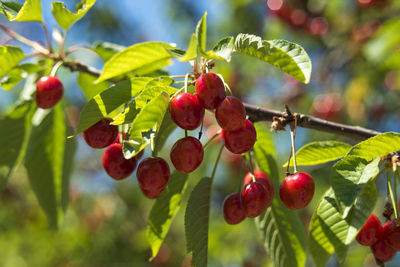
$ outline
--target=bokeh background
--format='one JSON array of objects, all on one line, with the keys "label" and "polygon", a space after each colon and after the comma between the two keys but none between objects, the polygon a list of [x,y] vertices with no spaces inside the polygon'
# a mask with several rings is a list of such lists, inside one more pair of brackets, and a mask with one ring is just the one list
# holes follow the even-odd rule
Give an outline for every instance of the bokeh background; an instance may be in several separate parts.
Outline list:
[{"label": "bokeh background", "polygon": [[[191,34],[204,12],[208,11],[208,49],[224,36],[233,36],[242,32],[255,34],[267,39],[279,38],[296,42],[304,47],[312,60],[313,70],[310,84],[304,85],[266,64],[245,56],[235,55],[230,64],[218,62],[213,71],[221,73],[235,94],[247,102],[270,108],[281,109],[287,103],[293,111],[314,115],[324,119],[372,128],[381,131],[400,131],[400,0],[204,0],[200,1],[178,0],[97,0],[96,4],[81,21],[74,25],[68,34],[66,46],[79,45],[90,46],[98,40],[129,46],[138,42],[157,40],[176,44],[182,48],[186,48]],[[65,220],[58,231],[49,230],[45,216],[30,188],[23,167],[19,168],[0,197],[0,266],[190,266],[190,257],[186,256],[183,219],[184,209],[179,212],[157,258],[152,262],[147,262],[151,253],[145,235],[146,223],[153,201],[144,197],[138,187],[134,176],[117,183],[107,176],[101,165],[102,151],[96,151],[86,146],[81,137],[77,137],[78,149],[75,159],[75,167],[71,181],[71,201]],[[252,220],[248,219],[236,226],[229,226],[223,220],[221,205],[225,196],[238,190],[244,174],[240,167],[240,159],[224,150],[213,189],[209,244],[210,266],[244,266],[249,267],[272,266]],[[87,100],[76,82],[77,74],[63,69],[58,73],[63,82],[69,107],[66,111],[73,126],[80,111]],[[322,193],[327,190],[331,163],[303,169],[311,173],[316,182],[316,193],[309,207],[299,211],[306,227]],[[340,263],[333,257],[326,266],[375,266],[369,248],[353,243],[345,262]],[[207,148],[203,165],[190,176],[188,193],[201,177],[210,175],[220,143],[216,142]],[[0,23],[34,40],[45,41],[43,29],[37,23],[10,23],[2,16]],[[354,144],[354,141],[339,136],[298,128],[297,148],[310,141],[336,139]],[[289,132],[274,134],[280,167],[286,160],[290,147]],[[23,86],[23,82],[10,91],[0,90],[0,114],[6,113],[16,99]],[[73,57],[98,68],[102,68],[102,61],[91,51],[74,52]],[[43,0],[42,5],[46,23],[51,30],[58,27],[50,12],[51,1]],[[188,63],[175,62],[168,70],[174,75],[184,74],[191,69]],[[377,178],[382,197],[375,209],[380,218],[386,198],[386,190]],[[174,141],[184,132],[177,130],[169,139],[161,156],[168,159],[168,152]],[[206,140],[218,130],[211,116],[207,120]],[[0,33],[0,43],[18,44]],[[400,256],[398,255],[388,266],[400,266]],[[73,9],[77,1],[64,1],[69,9]],[[184,195],[183,202],[184,207],[189,194]],[[310,258],[306,266],[314,266]],[[272,178],[283,180],[283,176]]]}]

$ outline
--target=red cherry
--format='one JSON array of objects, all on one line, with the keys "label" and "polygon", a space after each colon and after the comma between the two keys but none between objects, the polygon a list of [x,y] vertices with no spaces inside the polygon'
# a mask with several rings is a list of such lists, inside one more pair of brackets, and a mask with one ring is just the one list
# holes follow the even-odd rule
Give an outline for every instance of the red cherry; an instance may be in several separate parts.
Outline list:
[{"label": "red cherry", "polygon": [[49,76],[44,76],[39,79],[37,83],[36,97],[36,102],[38,106],[39,107],[43,109],[47,109],[52,107],[58,103],[62,97],[63,93],[63,86],[61,82],[57,77],[51,76],[47,75]]},{"label": "red cherry", "polygon": [[176,96],[171,100],[169,108],[172,120],[180,127],[187,130],[194,130],[200,125],[204,115],[204,108],[200,103],[198,97],[189,93],[181,93]]},{"label": "red cherry", "polygon": [[237,154],[241,154],[249,151],[253,146],[256,140],[256,131],[252,123],[248,120],[246,120],[243,127],[239,128],[238,130],[232,131],[227,131],[222,128],[221,135],[223,140],[226,148],[233,153]]},{"label": "red cherry", "polygon": [[135,157],[128,159],[124,159],[122,148],[122,144],[112,144],[104,151],[102,159],[102,164],[109,176],[116,180],[121,180],[129,176],[134,170],[137,164],[137,158]]},{"label": "red cherry", "polygon": [[160,190],[165,187],[168,182],[170,176],[170,172],[169,167],[167,163],[164,159],[157,157],[153,157],[151,158],[147,158],[141,161],[139,165],[136,173],[138,181],[141,187],[142,188],[148,190]]},{"label": "red cherry", "polygon": [[217,121],[220,126],[224,129],[228,131],[232,131],[237,130],[243,126],[246,120],[246,112],[244,106],[241,101],[237,98],[232,96],[228,96],[219,104],[216,110],[215,115]]},{"label": "red cherry", "polygon": [[[267,201],[267,207],[269,207],[272,203],[273,198],[275,193],[274,188],[270,180],[270,178],[267,174],[260,170],[255,170],[254,173],[255,178],[257,182],[263,185],[267,193],[268,198]],[[244,180],[244,185],[248,184],[253,182],[253,178],[252,180],[253,174],[250,172],[248,172],[245,177]]]},{"label": "red cherry", "polygon": [[400,250],[400,220],[392,220],[387,222],[386,222],[384,226],[383,233],[384,236],[388,245],[392,247],[394,249],[398,251]]},{"label": "red cherry", "polygon": [[113,143],[123,143],[121,142],[125,139],[126,133],[118,133],[116,138],[115,139]]},{"label": "red cherry", "polygon": [[258,216],[264,211],[268,208],[267,202],[269,199],[268,193],[262,184],[257,182],[253,183],[248,183],[243,189],[241,193],[241,200],[243,208],[247,217],[253,218]]},{"label": "red cherry", "polygon": [[223,204],[223,210],[224,218],[227,223],[232,225],[237,224],[244,220],[246,217],[243,208],[241,204],[240,195],[239,193],[232,193],[225,198]]},{"label": "red cherry", "polygon": [[199,140],[193,137],[188,136],[177,141],[173,146],[170,153],[170,157],[172,162],[174,166],[177,170],[185,173],[189,173],[193,171],[200,165],[203,160],[204,153],[202,145]]},{"label": "red cherry", "polygon": [[390,227],[390,221],[384,224],[381,239],[379,239],[376,243],[371,246],[371,250],[376,258],[383,262],[386,262],[392,259],[395,255],[397,251],[389,245],[388,246],[387,239],[388,235],[391,231],[388,231]]},{"label": "red cherry", "polygon": [[314,182],[312,178],[309,174],[303,172],[287,176],[282,183],[280,187],[280,197],[284,205],[290,209],[300,209],[306,207],[312,199],[314,192],[315,187]]},{"label": "red cherry", "polygon": [[370,246],[376,243],[380,238],[382,234],[383,229],[381,223],[379,219],[376,215],[372,214],[371,214],[366,222],[356,237],[356,240],[362,245],[366,246]]},{"label": "red cherry", "polygon": [[94,148],[104,148],[108,146],[113,143],[118,135],[118,126],[114,125],[110,125],[111,119],[107,118],[104,118],[98,122],[87,129],[82,133],[84,138],[88,145]]},{"label": "red cherry", "polygon": [[139,186],[144,195],[149,198],[152,199],[158,198],[162,193],[164,191],[165,187],[161,187],[160,189],[145,189]]},{"label": "red cherry", "polygon": [[225,90],[224,84],[220,77],[213,73],[205,73],[198,78],[195,85],[195,91],[198,97],[200,102],[204,108],[209,109],[215,109],[222,102],[226,95]]}]

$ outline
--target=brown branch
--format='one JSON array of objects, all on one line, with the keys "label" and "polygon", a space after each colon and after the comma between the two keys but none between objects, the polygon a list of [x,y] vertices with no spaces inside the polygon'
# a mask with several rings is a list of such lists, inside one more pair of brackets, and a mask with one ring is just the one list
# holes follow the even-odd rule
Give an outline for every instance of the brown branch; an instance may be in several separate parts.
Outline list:
[{"label": "brown branch", "polygon": [[91,66],[86,65],[78,61],[64,61],[62,65],[68,68],[72,71],[77,71],[84,72],[90,74],[94,76],[100,76],[101,72],[101,71]]}]

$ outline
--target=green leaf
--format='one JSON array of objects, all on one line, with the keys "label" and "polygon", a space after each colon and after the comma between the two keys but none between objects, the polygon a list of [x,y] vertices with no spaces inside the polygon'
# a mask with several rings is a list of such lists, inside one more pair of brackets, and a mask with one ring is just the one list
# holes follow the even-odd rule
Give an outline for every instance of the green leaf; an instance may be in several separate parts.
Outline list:
[{"label": "green leaf", "polygon": [[198,43],[198,48],[200,51],[201,52],[205,52],[206,48],[206,36],[207,26],[206,22],[207,12],[205,12],[203,16],[199,21],[196,27],[196,35]]},{"label": "green leaf", "polygon": [[220,58],[224,59],[225,61],[230,62],[232,53],[234,52],[234,44],[233,42],[234,38],[232,37],[226,37],[218,41],[218,43],[214,46],[212,51],[214,54]]},{"label": "green leaf", "polygon": [[24,59],[24,54],[22,50],[19,47],[7,45],[8,46],[0,46],[0,78],[7,74],[14,67],[23,59]]},{"label": "green leaf", "polygon": [[173,47],[163,42],[148,42],[136,44],[125,49],[111,57],[105,64],[102,73],[96,82],[100,82],[130,72],[139,76],[144,75],[163,67],[171,64],[172,55],[166,50]]},{"label": "green leaf", "polygon": [[0,1],[0,12],[6,16],[8,20],[13,21],[24,22],[33,21],[37,21],[41,22],[42,18],[41,5],[40,0],[26,0],[22,6],[15,2],[8,2]]},{"label": "green leaf", "polygon": [[[312,142],[305,145],[296,152],[296,161],[297,165],[303,166],[310,165],[316,165],[320,164],[325,163],[339,159],[343,157],[348,153],[352,146],[346,143],[338,141],[318,141],[316,142]],[[290,166],[293,166],[293,158],[290,162]],[[287,162],[284,165],[285,168],[287,166]]]},{"label": "green leaf", "polygon": [[140,109],[136,109],[136,104],[134,100],[129,103],[128,107],[125,108],[125,110],[114,117],[113,118],[112,125],[120,125],[130,123],[133,121],[136,116],[140,111]]},{"label": "green leaf", "polygon": [[38,72],[42,70],[42,66],[41,66],[37,64],[28,63],[25,63],[18,65],[11,69],[0,81],[0,85],[3,89],[8,90],[12,88],[22,80],[26,78],[30,74],[34,72]]},{"label": "green leaf", "polygon": [[169,97],[167,93],[161,92],[160,94],[150,101],[147,105],[142,108],[140,112],[135,118],[127,135],[129,140],[123,144],[123,150],[125,158],[130,158],[134,156],[150,143],[150,141],[153,136],[144,136],[147,132],[152,132],[151,135],[156,134],[160,127],[163,118],[168,108],[169,104]]},{"label": "green leaf", "polygon": [[66,7],[65,3],[61,2],[53,2],[52,5],[51,11],[54,17],[60,26],[66,31],[76,22],[82,18],[89,10],[95,3],[96,0],[83,0],[79,3],[78,3],[76,7],[77,11],[76,13],[69,11]]},{"label": "green leaf", "polygon": [[168,184],[165,190],[162,194],[156,201],[151,209],[150,214],[148,221],[147,228],[147,240],[148,240],[152,250],[152,254],[151,261],[157,255],[160,247],[169,230],[171,224],[176,215],[180,208],[181,198],[185,190],[188,174],[183,173],[176,171],[173,172],[171,176]]},{"label": "green leaf", "polygon": [[314,213],[310,224],[309,237],[309,250],[318,266],[323,266],[332,254],[334,249],[340,260],[345,257],[348,245],[352,242],[360,228],[362,227],[374,208],[378,197],[377,189],[375,183],[372,181],[362,188],[354,204],[347,216],[343,217],[336,201],[334,192],[331,188],[326,192]]},{"label": "green leaf", "polygon": [[173,87],[167,86],[153,86],[149,87],[146,87],[135,99],[136,104],[136,108],[140,109],[144,107],[149,101],[164,91],[165,92],[169,95],[171,95],[177,92],[177,89]]},{"label": "green leaf", "polygon": [[[298,215],[295,211],[288,209],[275,197],[271,206],[264,214],[256,218],[255,222],[264,242],[268,255],[270,255],[277,267],[283,266],[286,267],[304,266],[306,260],[305,247],[306,237],[303,225]],[[273,141],[273,137],[270,131],[262,123],[254,123],[257,133],[257,140],[254,146],[257,161],[261,170],[271,175],[271,179],[277,193],[279,185],[279,175],[277,165],[275,161],[276,154]]]},{"label": "green leaf", "polygon": [[118,44],[107,42],[102,42],[98,41],[94,43],[93,50],[102,58],[104,62],[108,61],[112,56],[121,51],[125,49],[126,47]]},{"label": "green leaf", "polygon": [[73,158],[73,147],[70,143],[75,141],[66,139],[67,133],[66,121],[64,115],[61,104],[57,104],[52,110],[38,110],[33,119],[33,126],[27,149],[25,164],[31,186],[40,204],[44,210],[49,220],[49,224],[56,228],[62,217],[65,210],[68,198],[69,176],[71,169],[65,169],[71,166]]},{"label": "green leaf", "polygon": [[2,191],[14,169],[24,157],[29,136],[31,129],[31,121],[36,105],[31,101],[27,101],[19,104],[4,117],[0,119],[0,191]]},{"label": "green leaf", "polygon": [[171,134],[177,127],[178,126],[174,123],[168,110],[167,110],[161,123],[159,130],[154,139],[154,148],[152,154],[155,158],[156,157],[163,147],[167,139]]},{"label": "green leaf", "polygon": [[98,94],[104,91],[110,87],[108,82],[94,83],[94,82],[97,78],[97,77],[87,73],[83,72],[79,72],[77,81],[83,92],[88,100],[91,99]]},{"label": "green leaf", "polygon": [[186,52],[183,56],[179,57],[177,57],[178,59],[179,60],[183,62],[192,60],[196,58],[197,56],[197,38],[195,34],[192,34],[188,47]]},{"label": "green leaf", "polygon": [[311,60],[303,48],[297,44],[282,40],[274,40],[266,41],[257,36],[249,34],[240,34],[236,37],[235,44],[235,51],[257,58],[274,66],[304,83],[308,83],[311,75]]},{"label": "green leaf", "polygon": [[357,196],[364,186],[374,177],[378,174],[379,170],[378,166],[380,159],[379,157],[370,162],[362,158],[355,156],[346,156],[345,158],[338,162],[333,166],[330,182],[343,215],[346,216],[352,207]]},{"label": "green leaf", "polygon": [[208,255],[208,237],[210,209],[211,187],[212,179],[205,177],[200,180],[191,193],[188,202],[185,213],[185,229],[187,253],[192,253],[191,265],[198,267],[207,267]]},{"label": "green leaf", "polygon": [[364,141],[359,143],[352,148],[348,154],[348,155],[352,155],[357,156],[364,158],[368,161],[370,161],[377,157],[381,157],[390,153],[400,150],[400,133],[388,132],[370,138]]}]

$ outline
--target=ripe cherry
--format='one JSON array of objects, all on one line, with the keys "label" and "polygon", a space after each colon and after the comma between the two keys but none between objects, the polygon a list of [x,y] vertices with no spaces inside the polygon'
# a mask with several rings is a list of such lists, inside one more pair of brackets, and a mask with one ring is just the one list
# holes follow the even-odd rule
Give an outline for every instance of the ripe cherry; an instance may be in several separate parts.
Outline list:
[{"label": "ripe cherry", "polygon": [[362,245],[366,246],[370,246],[376,243],[380,238],[382,234],[383,229],[381,223],[379,219],[376,215],[372,214],[371,214],[366,222],[356,237],[356,240]]},{"label": "ripe cherry", "polygon": [[107,118],[104,118],[98,122],[87,129],[82,133],[84,138],[88,145],[94,148],[104,148],[108,146],[113,143],[118,135],[118,126],[114,125],[110,125],[111,119]]},{"label": "ripe cherry", "polygon": [[232,225],[237,224],[244,220],[246,217],[243,208],[241,204],[240,195],[239,193],[232,193],[225,198],[223,204],[223,210],[224,218],[227,223]]},{"label": "ripe cherry", "polygon": [[218,106],[215,113],[216,120],[221,127],[222,128],[228,131],[232,131],[237,130],[243,126],[246,120],[246,112],[244,106],[241,101],[237,98],[232,96],[227,96]]},{"label": "ripe cherry", "polygon": [[397,251],[388,244],[387,239],[390,234],[390,221],[385,223],[383,227],[383,231],[381,237],[376,243],[371,246],[371,250],[376,258],[383,262],[386,262],[392,259],[395,255]]},{"label": "ripe cherry", "polygon": [[[269,207],[272,203],[273,198],[275,193],[274,188],[270,180],[270,178],[267,174],[260,170],[254,170],[254,174],[256,181],[257,182],[263,185],[267,193],[268,198],[267,199],[267,207]],[[245,177],[244,180],[244,185],[248,184],[253,182],[253,178],[252,180],[253,174],[250,172],[248,172]]]},{"label": "ripe cherry", "polygon": [[213,73],[205,73],[198,78],[195,85],[195,91],[198,97],[200,102],[204,108],[209,109],[216,109],[218,105],[222,102],[226,95],[225,90],[224,84],[220,77]]},{"label": "ripe cherry", "polygon": [[222,128],[221,134],[226,148],[233,153],[237,154],[241,154],[249,151],[253,146],[256,140],[256,131],[252,123],[248,120],[246,120],[243,126],[237,130],[233,131],[227,131]]},{"label": "ripe cherry", "polygon": [[43,109],[48,109],[52,107],[58,103],[62,97],[63,93],[63,86],[60,80],[56,77],[47,75],[40,78],[37,83],[36,92],[36,102],[38,106]]},{"label": "ripe cherry", "polygon": [[112,144],[104,151],[102,159],[102,164],[109,176],[116,180],[120,180],[125,178],[129,176],[134,170],[137,164],[137,158],[135,157],[128,159],[124,159],[122,148],[122,144],[117,144]]},{"label": "ripe cherry", "polygon": [[189,93],[181,93],[176,96],[171,100],[169,108],[172,120],[180,127],[187,130],[194,130],[200,125],[204,115],[204,108],[200,103],[198,97]]},{"label": "ripe cherry", "polygon": [[241,193],[241,200],[244,211],[247,217],[253,218],[258,216],[264,211],[268,208],[267,202],[269,198],[268,194],[263,185],[257,182],[253,182],[246,185],[243,189]]},{"label": "ripe cherry", "polygon": [[203,160],[204,153],[202,145],[199,140],[193,137],[188,136],[181,139],[176,142],[173,146],[170,153],[170,157],[172,162],[174,166],[177,170],[185,173],[189,173],[193,171],[200,165]]},{"label": "ripe cherry", "polygon": [[393,248],[398,251],[400,250],[400,220],[392,220],[385,223],[383,231],[383,235],[385,236],[387,243],[387,244]]},{"label": "ripe cherry", "polygon": [[280,187],[280,197],[284,205],[290,209],[300,209],[306,207],[312,199],[314,192],[315,187],[314,182],[312,178],[309,174],[302,172],[291,175],[287,176],[282,183]]},{"label": "ripe cherry", "polygon": [[157,157],[150,157],[152,158],[147,158],[141,161],[139,165],[136,173],[139,184],[142,189],[151,190],[160,190],[165,187],[168,182],[170,176],[170,172],[169,167],[167,163],[164,159]]},{"label": "ripe cherry", "polygon": [[164,191],[165,187],[161,187],[160,189],[145,189],[140,186],[139,186],[144,195],[149,198],[152,199],[158,198],[162,193]]}]

